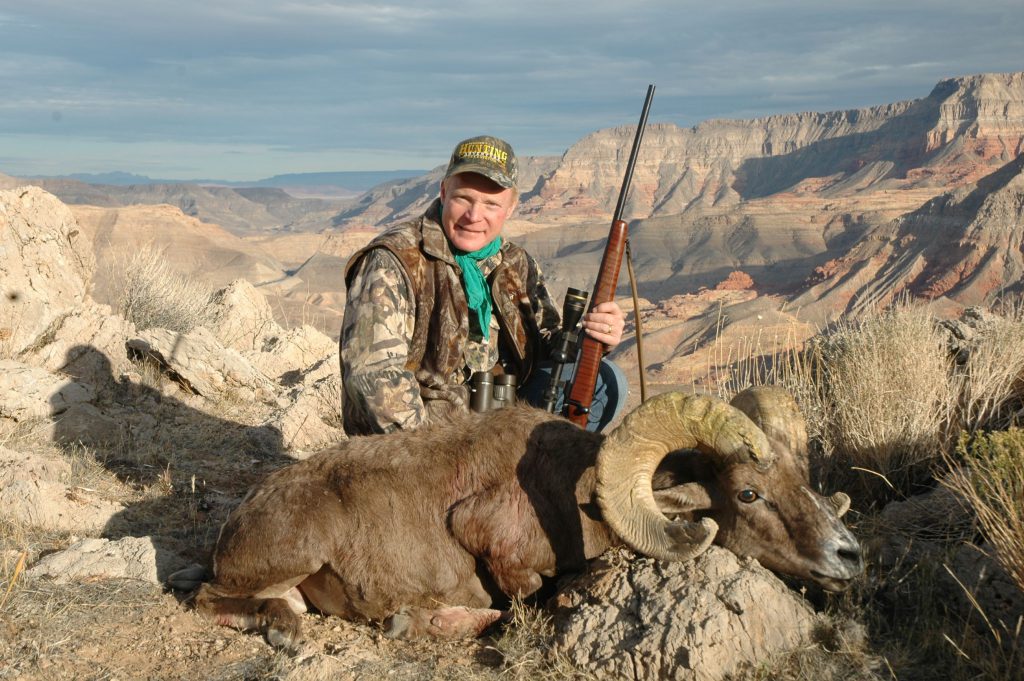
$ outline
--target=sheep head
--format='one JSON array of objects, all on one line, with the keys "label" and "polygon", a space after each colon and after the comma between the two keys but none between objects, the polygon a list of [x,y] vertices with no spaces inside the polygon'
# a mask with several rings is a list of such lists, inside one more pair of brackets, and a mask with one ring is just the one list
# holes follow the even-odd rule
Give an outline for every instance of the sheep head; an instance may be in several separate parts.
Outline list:
[{"label": "sheep head", "polygon": [[[712,541],[742,555],[753,556],[769,569],[817,582],[826,590],[842,590],[862,569],[859,544],[839,519],[849,506],[849,498],[841,492],[826,499],[809,488],[806,425],[793,398],[782,389],[762,387],[742,392],[729,404],[710,397],[667,394],[648,401],[606,438],[598,458],[598,499],[607,522],[626,543],[643,554],[666,560],[686,560],[700,554]],[[666,455],[681,450],[697,450],[698,462],[679,483],[655,492],[652,488],[653,474]]]}]

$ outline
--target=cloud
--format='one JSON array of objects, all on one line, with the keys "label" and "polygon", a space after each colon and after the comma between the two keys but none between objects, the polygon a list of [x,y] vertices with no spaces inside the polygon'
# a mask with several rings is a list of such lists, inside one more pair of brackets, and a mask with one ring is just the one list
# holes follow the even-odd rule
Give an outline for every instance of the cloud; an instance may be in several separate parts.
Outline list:
[{"label": "cloud", "polygon": [[[146,2],[34,0],[0,12],[0,86],[6,94],[0,105],[0,127],[9,146],[51,139],[44,162],[66,165],[66,171],[141,170],[160,159],[139,156],[142,150],[189,149],[190,161],[174,167],[205,168],[207,178],[242,167],[225,159],[236,146],[248,150],[249,172],[263,177],[281,171],[270,163],[287,163],[291,172],[305,159],[319,169],[361,169],[360,164],[385,159],[403,167],[437,165],[464,134],[485,130],[509,137],[523,154],[557,154],[592,130],[634,122],[648,82],[659,86],[650,119],[690,126],[708,118],[761,116],[791,111],[847,109],[924,96],[941,78],[978,72],[1020,70],[1019,47],[1024,21],[1018,0],[984,0],[967,5],[946,0],[860,1],[837,4],[813,0],[780,0],[776,2],[666,0],[487,3],[452,0],[349,2],[325,0],[150,0]],[[88,163],[119,162],[117,167],[85,167],[84,148],[91,149]],[[80,138],[90,144],[58,144]]]}]

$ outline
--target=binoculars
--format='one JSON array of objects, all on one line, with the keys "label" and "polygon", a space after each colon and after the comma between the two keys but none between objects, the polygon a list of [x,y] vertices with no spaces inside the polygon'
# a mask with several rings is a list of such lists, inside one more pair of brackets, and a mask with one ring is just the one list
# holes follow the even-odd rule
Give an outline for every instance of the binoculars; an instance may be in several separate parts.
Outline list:
[{"label": "binoculars", "polygon": [[501,408],[514,403],[516,398],[517,381],[515,375],[505,374],[495,376],[488,372],[474,372],[470,381],[470,409],[475,412],[485,412]]}]

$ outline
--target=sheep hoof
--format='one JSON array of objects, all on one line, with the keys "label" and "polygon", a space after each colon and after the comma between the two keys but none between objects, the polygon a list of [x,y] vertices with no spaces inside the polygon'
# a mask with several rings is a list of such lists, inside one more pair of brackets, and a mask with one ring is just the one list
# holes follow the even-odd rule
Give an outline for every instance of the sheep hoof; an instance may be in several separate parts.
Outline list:
[{"label": "sheep hoof", "polygon": [[166,583],[171,589],[179,591],[191,591],[197,588],[209,577],[206,568],[197,564],[193,564],[189,566],[173,573],[167,578]]},{"label": "sheep hoof", "polygon": [[285,652],[291,655],[297,655],[302,652],[302,642],[301,635],[296,631],[274,626],[270,626],[265,633],[265,638],[270,645],[277,650]]},{"label": "sheep hoof", "polygon": [[384,622],[384,635],[389,638],[398,639],[406,638],[413,623],[413,618],[404,611],[400,611],[387,618]]}]

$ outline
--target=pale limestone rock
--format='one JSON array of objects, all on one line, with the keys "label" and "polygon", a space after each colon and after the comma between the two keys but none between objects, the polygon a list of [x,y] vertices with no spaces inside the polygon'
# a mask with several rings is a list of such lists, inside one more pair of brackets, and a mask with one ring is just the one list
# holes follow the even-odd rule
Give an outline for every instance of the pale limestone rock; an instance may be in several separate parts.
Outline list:
[{"label": "pale limestone rock", "polygon": [[90,402],[95,398],[95,391],[91,386],[53,374],[43,369],[29,366],[14,360],[0,360],[0,417],[19,421],[31,418],[59,415],[75,404]]},{"label": "pale limestone rock", "polygon": [[183,562],[176,556],[158,551],[150,537],[125,537],[115,541],[97,538],[83,539],[63,551],[48,555],[27,571],[28,576],[34,578],[48,578],[58,583],[66,583],[75,581],[118,578],[139,580],[158,585],[163,585],[157,573],[169,572]]},{"label": "pale limestone rock", "polygon": [[123,436],[120,424],[114,419],[104,414],[96,407],[91,404],[74,404],[57,418],[54,429],[55,441],[64,444],[80,443],[92,447],[114,444],[121,440]]},{"label": "pale limestone rock", "polygon": [[123,510],[123,505],[95,498],[91,493],[62,484],[43,480],[16,480],[0,489],[0,508],[4,508],[7,516],[13,522],[51,530],[79,532],[90,532],[102,530],[112,517]]},{"label": "pale limestone rock", "polygon": [[44,343],[23,352],[18,359],[28,364],[72,376],[77,380],[90,384],[99,390],[109,387],[116,378],[130,367],[125,342],[128,337],[135,335],[134,325],[111,312],[110,308],[87,299],[81,306],[68,312],[55,320],[50,328]]},{"label": "pale limestone rock", "polygon": [[272,309],[263,294],[256,290],[254,286],[245,279],[239,279],[214,294],[211,300],[212,308],[212,319],[209,324],[210,330],[224,346],[241,352],[259,350],[270,340],[280,337],[285,332],[274,320]]},{"label": "pale limestone rock", "polygon": [[186,334],[160,329],[150,329],[127,341],[129,350],[144,358],[157,362],[162,368],[190,390],[209,398],[232,392],[244,399],[266,401],[273,395],[273,383],[249,362],[236,350],[224,347],[210,331],[200,327]]},{"label": "pale limestone rock", "polygon": [[305,325],[288,330],[265,346],[265,352],[273,354],[283,359],[294,367],[303,368],[311,366],[329,356],[337,353],[338,347],[336,342],[310,325]]},{"label": "pale limestone rock", "polygon": [[553,651],[567,655],[574,664],[601,679],[716,681],[738,672],[746,664],[757,664],[772,655],[810,643],[818,618],[811,606],[753,560],[741,560],[727,550],[713,546],[692,562],[666,562],[636,557],[624,550],[612,551],[593,563],[588,573],[576,579],[557,596],[555,618],[556,633]]},{"label": "pale limestone rock", "polygon": [[271,426],[280,432],[285,448],[292,451],[293,455],[302,458],[308,453],[333,444],[346,437],[341,426],[341,383],[337,350],[331,342],[331,354],[317,362],[304,371],[297,369],[282,375],[282,382],[293,387],[286,396],[279,398],[279,408],[264,425]]},{"label": "pale limestone rock", "polygon": [[[297,458],[303,458],[307,455],[346,438],[340,426],[340,397],[330,398],[331,390],[326,388],[321,392],[314,388],[298,390],[288,405],[274,414],[264,425],[274,428],[280,432],[283,446]],[[334,384],[340,387],[340,379]]]},{"label": "pale limestone rock", "polygon": [[122,505],[97,498],[93,492],[65,484],[71,474],[71,465],[64,459],[0,448],[0,507],[7,519],[16,523],[53,531],[92,532],[102,530],[113,516],[123,510]]},{"label": "pale limestone rock", "polygon": [[43,479],[56,482],[67,478],[71,472],[70,465],[66,460],[19,452],[0,446],[0,486],[5,486],[17,480],[34,480]]},{"label": "pale limestone rock", "polygon": [[337,343],[311,326],[304,326],[286,331],[276,338],[268,340],[261,351],[244,352],[243,355],[266,375],[273,377],[287,386],[295,385],[309,375],[309,371],[327,365],[336,373],[340,372]]},{"label": "pale limestone rock", "polygon": [[17,189],[0,191],[0,345],[10,357],[38,342],[57,319],[80,306],[86,298],[87,288],[95,267],[95,259],[89,240],[80,231],[71,211],[55,197],[37,187],[26,186]]}]

